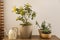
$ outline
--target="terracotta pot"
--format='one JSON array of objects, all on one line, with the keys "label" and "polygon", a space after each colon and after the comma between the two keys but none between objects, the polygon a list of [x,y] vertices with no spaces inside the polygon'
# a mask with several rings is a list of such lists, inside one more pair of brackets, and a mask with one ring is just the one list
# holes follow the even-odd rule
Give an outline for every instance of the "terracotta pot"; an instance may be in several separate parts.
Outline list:
[{"label": "terracotta pot", "polygon": [[21,26],[20,29],[20,37],[23,38],[31,38],[32,32],[32,26]]}]

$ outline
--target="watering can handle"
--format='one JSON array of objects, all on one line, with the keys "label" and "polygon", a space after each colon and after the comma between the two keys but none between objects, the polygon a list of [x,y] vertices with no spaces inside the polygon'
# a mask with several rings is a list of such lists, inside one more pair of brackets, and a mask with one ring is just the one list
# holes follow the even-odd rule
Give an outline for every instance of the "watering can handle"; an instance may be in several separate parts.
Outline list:
[{"label": "watering can handle", "polygon": [[18,34],[18,28],[16,27],[11,28],[16,31]]}]

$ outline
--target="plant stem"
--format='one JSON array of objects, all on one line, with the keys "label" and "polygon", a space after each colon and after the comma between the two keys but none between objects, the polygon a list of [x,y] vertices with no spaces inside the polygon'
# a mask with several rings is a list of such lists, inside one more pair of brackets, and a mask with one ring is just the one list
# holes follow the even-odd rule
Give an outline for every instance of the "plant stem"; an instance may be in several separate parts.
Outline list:
[{"label": "plant stem", "polygon": [[25,19],[25,23],[27,23],[27,19],[25,15],[24,17]]}]

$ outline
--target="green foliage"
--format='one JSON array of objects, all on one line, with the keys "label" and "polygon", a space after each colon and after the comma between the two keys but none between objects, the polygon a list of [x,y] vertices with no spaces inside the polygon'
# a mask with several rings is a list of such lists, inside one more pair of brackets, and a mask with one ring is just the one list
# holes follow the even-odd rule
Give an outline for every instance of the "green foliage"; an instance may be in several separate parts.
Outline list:
[{"label": "green foliage", "polygon": [[32,24],[28,21],[30,17],[31,21],[32,20],[36,17],[36,12],[31,9],[32,6],[31,5],[27,3],[27,4],[24,5],[24,7],[16,8],[15,6],[14,10],[16,14],[20,15],[21,16],[17,17],[16,21],[18,21],[18,20],[24,23],[20,24],[22,25],[26,25],[26,26],[30,24],[30,25]]},{"label": "green foliage", "polygon": [[46,25],[46,22],[44,22],[46,21],[42,22],[41,26],[43,30],[43,33],[47,34],[51,33],[50,27],[51,29],[51,24]]},{"label": "green foliage", "polygon": [[46,26],[46,22],[44,20],[41,25],[42,29],[44,30]]},{"label": "green foliage", "polygon": [[16,21],[19,20],[23,22],[24,24],[25,21],[23,17],[18,17],[16,20]]},{"label": "green foliage", "polygon": [[38,22],[36,20],[36,24],[40,29],[40,26]]},{"label": "green foliage", "polygon": [[35,16],[36,18],[36,13],[34,11],[32,14],[32,19],[31,17],[32,21]]},{"label": "green foliage", "polygon": [[45,27],[45,30],[44,28],[43,33],[47,34],[51,33],[51,29],[50,31],[49,28]]}]

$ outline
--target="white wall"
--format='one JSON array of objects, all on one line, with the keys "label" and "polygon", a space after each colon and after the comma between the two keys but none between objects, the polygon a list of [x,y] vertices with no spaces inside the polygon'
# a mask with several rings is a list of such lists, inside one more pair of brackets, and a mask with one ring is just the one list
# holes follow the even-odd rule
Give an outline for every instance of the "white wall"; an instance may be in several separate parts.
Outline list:
[{"label": "white wall", "polygon": [[[41,24],[42,21],[45,20],[48,22],[50,22],[52,25],[52,34],[54,35],[58,35],[56,36],[60,37],[60,30],[59,32],[60,28],[60,0],[4,0],[4,7],[5,5],[4,9],[5,23],[5,31],[7,34],[10,28],[16,26],[14,27],[19,26],[19,23],[15,20],[17,16],[17,15],[12,12],[12,10],[13,6],[17,6],[18,7],[25,4],[26,3],[30,3],[31,4],[33,9],[37,12],[37,16],[36,21],[37,19],[40,24]],[[38,35],[39,34],[37,29],[36,28],[38,27],[35,27],[33,31],[33,35]]]}]

